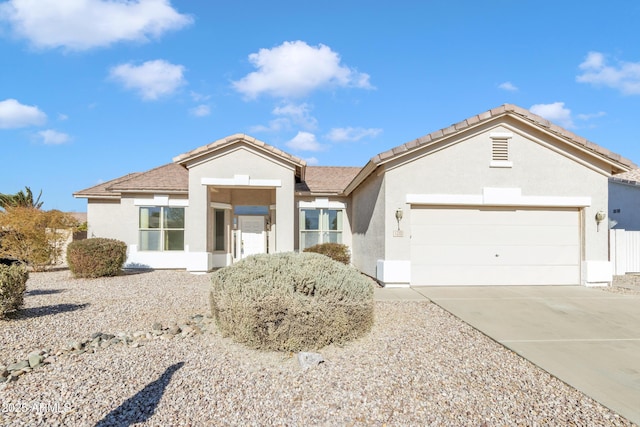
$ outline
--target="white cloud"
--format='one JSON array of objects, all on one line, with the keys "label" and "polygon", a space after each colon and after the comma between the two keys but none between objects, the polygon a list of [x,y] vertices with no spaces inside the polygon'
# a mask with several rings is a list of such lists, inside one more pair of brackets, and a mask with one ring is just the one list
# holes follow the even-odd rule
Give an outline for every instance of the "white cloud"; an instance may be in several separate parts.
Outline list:
[{"label": "white cloud", "polygon": [[508,81],[506,82],[504,82],[498,85],[498,88],[508,91],[510,91],[514,92],[519,90],[517,86],[516,86],[512,83]]},{"label": "white cloud", "polygon": [[314,134],[307,132],[299,131],[297,135],[285,144],[290,148],[295,150],[304,151],[320,151],[323,149],[322,145],[318,143]]},{"label": "white cloud", "polygon": [[310,114],[311,108],[307,103],[300,104],[286,103],[280,106],[276,106],[272,112],[273,115],[287,117],[291,122],[308,130],[313,130],[317,128],[317,119]]},{"label": "white cloud", "polygon": [[581,114],[577,114],[578,119],[586,121],[601,117],[606,116],[606,112],[601,111],[596,113]]},{"label": "white cloud", "polygon": [[268,125],[258,125],[250,128],[250,132],[276,132],[284,130],[290,130],[296,125],[306,130],[315,130],[317,127],[317,119],[310,114],[311,108],[307,103],[298,104],[290,103],[284,103],[273,108],[272,114],[278,117],[270,121]]},{"label": "white cloud", "polygon": [[46,114],[40,110],[37,106],[32,106],[20,104],[16,99],[7,99],[0,102],[0,129],[20,128],[30,126],[41,125],[45,123],[47,118]]},{"label": "white cloud", "polygon": [[589,52],[586,58],[579,66],[583,73],[576,77],[577,82],[609,87],[618,90],[626,95],[640,95],[640,62],[626,62],[620,61],[614,66],[608,65],[604,54],[597,52]]},{"label": "white cloud", "polygon": [[338,142],[357,141],[366,137],[375,137],[381,133],[383,129],[377,128],[345,127],[347,128],[333,128],[326,136],[326,138],[332,141]]},{"label": "white cloud", "polygon": [[27,39],[37,48],[64,48],[77,51],[106,46],[123,41],[148,41],[150,37],[158,37],[167,31],[179,29],[192,23],[193,18],[179,13],[171,5],[169,0],[11,0],[0,4],[0,21],[6,21],[10,23],[16,35]]},{"label": "white cloud", "polygon": [[196,117],[204,117],[210,115],[210,107],[207,105],[202,104],[195,107],[189,110],[191,115],[195,116]]},{"label": "white cloud", "polygon": [[368,89],[373,88],[369,82],[369,74],[360,73],[346,66],[342,65],[340,56],[326,45],[310,46],[302,41],[284,42],[284,43],[271,49],[261,49],[256,53],[249,54],[249,60],[257,70],[232,83],[236,90],[251,99],[263,94],[281,98],[292,98],[304,96],[319,88],[328,87],[354,87]]},{"label": "white cloud", "polygon": [[556,102],[549,104],[535,104],[530,107],[531,112],[559,125],[566,128],[575,128],[571,115],[571,110],[565,107],[563,102]]},{"label": "white cloud", "polygon": [[38,134],[42,139],[43,143],[49,145],[56,145],[63,144],[71,140],[68,134],[60,132],[50,129],[42,131],[38,132]]},{"label": "white cloud", "polygon": [[176,91],[180,86],[186,84],[183,74],[185,70],[185,66],[172,64],[164,60],[145,61],[142,65],[136,66],[130,63],[122,64],[111,68],[110,73],[111,78],[123,84],[125,88],[138,91],[144,100],[155,100],[163,96],[169,95]]},{"label": "white cloud", "polygon": [[309,157],[304,159],[308,166],[309,165],[311,166],[318,165],[319,163],[318,159],[315,157]]},{"label": "white cloud", "polygon": [[59,113],[58,116],[58,120],[61,121],[65,121],[69,119],[68,115],[61,113]]},{"label": "white cloud", "polygon": [[262,132],[278,132],[284,130],[291,130],[291,121],[287,118],[276,118],[278,119],[271,120],[267,126],[263,125],[257,125],[250,127],[249,131],[253,133]]},{"label": "white cloud", "polygon": [[205,95],[194,91],[190,91],[190,95],[192,99],[196,102],[203,102],[207,101],[212,97],[209,95]]}]

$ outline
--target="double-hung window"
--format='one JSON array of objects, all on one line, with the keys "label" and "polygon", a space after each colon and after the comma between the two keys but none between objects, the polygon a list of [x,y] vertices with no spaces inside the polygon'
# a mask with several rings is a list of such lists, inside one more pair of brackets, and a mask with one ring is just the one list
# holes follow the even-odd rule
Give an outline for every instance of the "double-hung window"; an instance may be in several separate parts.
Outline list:
[{"label": "double-hung window", "polygon": [[140,207],[139,214],[139,228],[140,232],[139,243],[139,250],[146,251],[159,251],[184,250],[184,208],[166,207],[155,206],[151,207]]},{"label": "double-hung window", "polygon": [[342,243],[343,217],[344,211],[341,209],[305,209],[300,209],[300,249],[302,250],[317,244],[324,243]]}]

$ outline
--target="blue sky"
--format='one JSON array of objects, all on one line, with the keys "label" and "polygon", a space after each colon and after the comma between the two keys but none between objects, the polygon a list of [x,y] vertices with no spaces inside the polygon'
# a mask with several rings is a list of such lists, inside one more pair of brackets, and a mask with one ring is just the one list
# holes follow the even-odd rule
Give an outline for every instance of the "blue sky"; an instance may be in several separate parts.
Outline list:
[{"label": "blue sky", "polygon": [[309,164],[362,166],[375,154],[508,102],[523,107],[640,164],[640,3],[633,1],[585,2],[489,0],[483,2],[467,1],[258,1],[226,2],[174,0],[13,0],[0,3],[0,193],[14,193],[28,186],[37,194],[42,189],[45,210],[86,211],[86,200],[73,198],[71,193],[129,173],[170,163],[173,157],[233,133],[246,133],[307,160]]}]

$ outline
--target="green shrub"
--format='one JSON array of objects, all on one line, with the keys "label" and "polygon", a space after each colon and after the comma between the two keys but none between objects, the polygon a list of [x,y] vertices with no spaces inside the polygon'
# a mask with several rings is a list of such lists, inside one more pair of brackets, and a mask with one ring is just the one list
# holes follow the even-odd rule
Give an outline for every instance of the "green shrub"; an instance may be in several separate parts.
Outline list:
[{"label": "green shrub", "polygon": [[309,252],[318,253],[327,256],[336,261],[346,264],[350,264],[350,254],[348,246],[338,243],[321,243],[323,244],[318,244],[305,249],[304,248],[304,252]]},{"label": "green shrub", "polygon": [[217,271],[212,276],[210,299],[212,315],[223,334],[250,347],[264,350],[295,351],[317,349],[332,343],[341,343],[357,338],[369,331],[373,323],[373,282],[354,268],[337,262],[319,254],[309,253],[281,253],[272,255],[258,255],[246,258],[240,262]]},{"label": "green shrub", "polygon": [[26,289],[26,284],[29,274],[25,266],[20,264],[10,266],[0,265],[0,318],[4,317],[6,313],[17,309],[22,306],[24,299],[24,293]]},{"label": "green shrub", "polygon": [[119,240],[102,238],[92,238],[83,240],[74,241],[69,244],[67,250],[67,262],[71,271],[76,278],[92,278],[114,276],[118,275],[122,268],[126,260],[126,254],[127,248],[125,243]]}]

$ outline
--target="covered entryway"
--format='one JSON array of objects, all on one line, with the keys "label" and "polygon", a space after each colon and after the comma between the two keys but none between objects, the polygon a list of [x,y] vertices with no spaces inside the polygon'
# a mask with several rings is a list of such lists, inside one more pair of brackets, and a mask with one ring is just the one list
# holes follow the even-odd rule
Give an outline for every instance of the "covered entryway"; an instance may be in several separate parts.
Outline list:
[{"label": "covered entryway", "polygon": [[433,207],[413,206],[411,212],[411,276],[413,285],[575,285],[580,283],[581,238],[580,229],[580,212],[578,208],[566,208],[464,207]]}]

